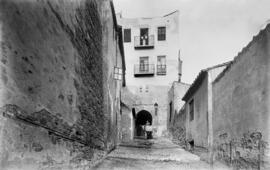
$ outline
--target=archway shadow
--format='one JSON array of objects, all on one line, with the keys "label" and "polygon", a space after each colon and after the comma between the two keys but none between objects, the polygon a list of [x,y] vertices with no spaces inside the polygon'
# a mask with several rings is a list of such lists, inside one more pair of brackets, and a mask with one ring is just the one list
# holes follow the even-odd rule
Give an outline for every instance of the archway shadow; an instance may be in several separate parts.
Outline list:
[{"label": "archway shadow", "polygon": [[138,112],[136,116],[135,125],[135,136],[140,138],[144,138],[145,137],[145,133],[144,126],[148,122],[149,122],[151,126],[152,124],[152,117],[151,113],[145,110],[142,110]]}]

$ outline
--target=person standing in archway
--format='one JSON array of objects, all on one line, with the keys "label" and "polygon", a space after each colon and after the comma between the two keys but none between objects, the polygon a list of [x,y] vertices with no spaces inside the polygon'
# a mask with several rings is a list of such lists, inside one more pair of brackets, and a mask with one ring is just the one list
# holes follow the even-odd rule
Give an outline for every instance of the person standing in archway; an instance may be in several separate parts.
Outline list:
[{"label": "person standing in archway", "polygon": [[147,139],[152,139],[152,127],[148,121],[147,120],[145,128],[147,136]]}]

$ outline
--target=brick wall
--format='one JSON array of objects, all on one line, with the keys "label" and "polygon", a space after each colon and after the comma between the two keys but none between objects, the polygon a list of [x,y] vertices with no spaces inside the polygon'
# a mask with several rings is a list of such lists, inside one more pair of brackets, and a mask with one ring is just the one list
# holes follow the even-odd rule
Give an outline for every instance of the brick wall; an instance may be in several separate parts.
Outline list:
[{"label": "brick wall", "polygon": [[114,66],[122,66],[120,51],[117,43],[118,39],[116,29],[114,29],[113,16],[109,0],[96,1],[92,0],[66,1],[56,0],[43,1],[35,0],[28,1],[10,0],[5,0],[0,2],[1,12],[0,22],[1,26],[1,70],[0,99],[1,112],[0,119],[0,159],[1,167],[24,167],[37,169],[43,166],[49,166],[60,164],[79,163],[83,165],[84,160],[95,162],[101,158],[106,152],[117,144],[117,139],[120,109],[120,94],[121,82],[113,79],[113,72]]}]

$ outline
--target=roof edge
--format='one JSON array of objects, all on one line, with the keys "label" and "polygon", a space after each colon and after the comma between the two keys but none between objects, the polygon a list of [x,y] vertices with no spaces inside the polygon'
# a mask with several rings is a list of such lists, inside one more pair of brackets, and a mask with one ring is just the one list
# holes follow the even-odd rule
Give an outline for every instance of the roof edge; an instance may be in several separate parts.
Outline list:
[{"label": "roof edge", "polygon": [[179,10],[176,10],[163,16],[164,17],[170,16],[171,15],[175,13],[179,13]]},{"label": "roof edge", "polygon": [[244,47],[242,49],[239,53],[238,51],[237,57],[236,55],[232,61],[231,61],[230,65],[227,66],[218,76],[213,82],[214,83],[218,82],[226,73],[227,72],[231,69],[230,68],[242,58],[244,53],[248,50],[251,46],[252,45],[258,41],[267,30],[269,30],[270,32],[270,23],[269,23],[262,29],[261,29],[257,35],[253,36],[252,40]]},{"label": "roof edge", "polygon": [[[129,20],[136,19],[150,19],[163,18],[167,17],[176,13],[179,13],[179,10],[178,9],[165,15],[160,16],[146,17],[135,17],[127,18],[129,17],[125,18],[127,17],[122,17],[122,13],[121,12],[120,18],[121,19],[131,19]],[[119,14],[120,14],[120,13],[116,13]]]},{"label": "roof edge", "polygon": [[189,88],[182,99],[183,101],[187,101],[189,97],[193,94],[194,94],[195,89],[199,86],[201,85],[202,81],[206,75],[207,72],[211,70],[219,67],[226,66],[230,65],[232,61],[228,61],[230,62],[227,62],[220,64],[210,67],[207,68],[200,71],[200,72],[197,76],[196,78],[190,86]]}]

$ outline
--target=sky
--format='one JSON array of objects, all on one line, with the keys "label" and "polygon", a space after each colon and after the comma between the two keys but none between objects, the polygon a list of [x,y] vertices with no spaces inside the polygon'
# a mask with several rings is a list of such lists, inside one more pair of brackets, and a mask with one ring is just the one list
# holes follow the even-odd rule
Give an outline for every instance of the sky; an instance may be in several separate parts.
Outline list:
[{"label": "sky", "polygon": [[252,39],[259,31],[265,27],[266,23],[270,23],[270,0],[113,0],[115,7],[116,13],[121,12],[123,17],[131,18],[142,17],[149,17],[162,16],[176,10],[180,10],[180,17],[179,21],[180,25],[180,41],[179,48],[181,52],[181,58],[183,61],[183,66],[182,81],[186,83],[192,83],[200,71],[200,70],[222,63],[232,60]]}]

